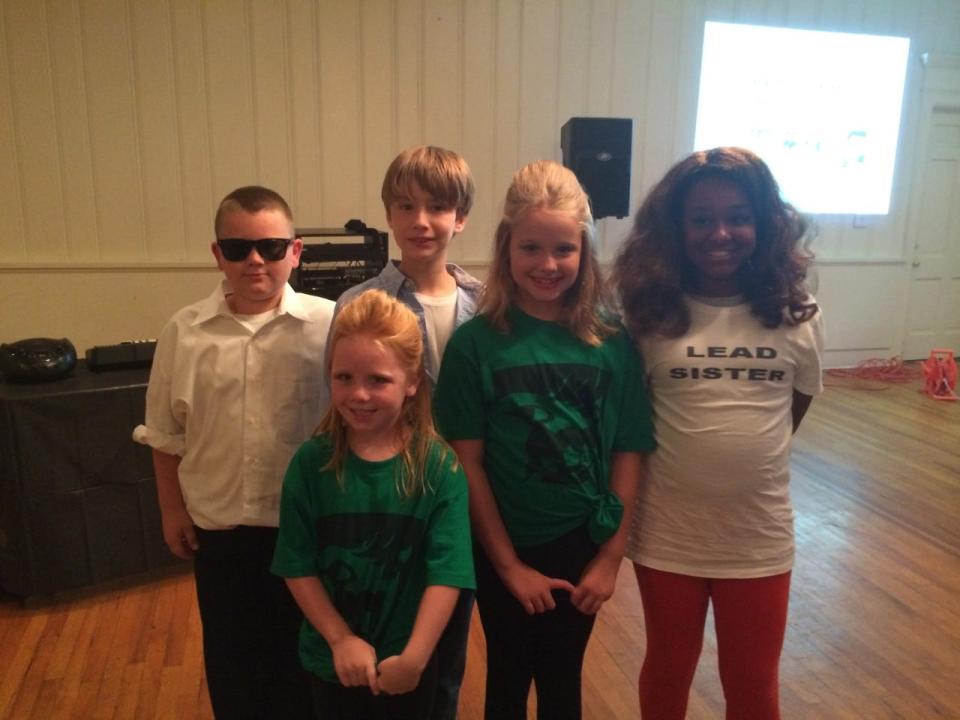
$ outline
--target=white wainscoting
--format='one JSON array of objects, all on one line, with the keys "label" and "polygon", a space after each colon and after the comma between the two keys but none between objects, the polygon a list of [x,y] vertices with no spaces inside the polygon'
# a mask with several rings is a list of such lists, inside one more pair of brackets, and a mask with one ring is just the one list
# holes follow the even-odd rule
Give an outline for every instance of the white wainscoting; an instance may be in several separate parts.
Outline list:
[{"label": "white wainscoting", "polygon": [[[674,161],[690,150],[695,122],[699,58],[704,20],[755,22],[827,30],[909,35],[913,40],[892,214],[859,228],[848,217],[821,217],[818,258],[853,263],[830,300],[831,314],[842,316],[863,302],[851,292],[874,282],[877,261],[902,259],[924,70],[920,53],[960,54],[960,0],[0,0],[0,341],[53,333],[60,326],[76,333],[82,345],[110,343],[141,335],[156,324],[154,315],[194,299],[196,264],[206,264],[215,204],[236,185],[263,183],[283,193],[293,204],[299,226],[338,226],[355,217],[382,229],[381,174],[398,150],[429,142],[458,150],[471,162],[479,194],[466,231],[454,241],[451,258],[465,265],[484,266],[503,193],[516,167],[538,157],[560,159],[560,128],[572,115],[633,118],[632,206]],[[600,253],[608,261],[629,228],[629,219],[601,221]],[[131,300],[126,317],[101,302],[136,297],[139,288],[151,288],[161,302]],[[131,333],[130,313],[139,314],[145,332]],[[884,345],[890,333],[865,341],[869,345]]]}]

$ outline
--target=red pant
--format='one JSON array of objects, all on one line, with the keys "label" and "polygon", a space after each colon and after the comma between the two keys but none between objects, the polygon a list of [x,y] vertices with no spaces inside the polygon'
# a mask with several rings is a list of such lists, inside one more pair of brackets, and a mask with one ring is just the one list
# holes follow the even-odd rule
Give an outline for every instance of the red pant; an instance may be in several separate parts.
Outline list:
[{"label": "red pant", "polygon": [[791,573],[753,579],[708,579],[660,571],[634,564],[643,603],[647,641],[647,651],[638,683],[642,720],[684,720],[689,692],[701,651],[708,604],[712,600],[717,638],[719,670],[727,707],[726,720],[779,720],[778,666],[785,632]]}]

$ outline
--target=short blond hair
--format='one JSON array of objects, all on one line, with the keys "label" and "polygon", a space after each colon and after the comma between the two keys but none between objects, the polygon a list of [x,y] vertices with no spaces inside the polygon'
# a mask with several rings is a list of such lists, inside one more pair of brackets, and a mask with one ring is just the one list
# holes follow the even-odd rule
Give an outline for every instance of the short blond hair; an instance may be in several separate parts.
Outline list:
[{"label": "short blond hair", "polygon": [[393,202],[410,194],[411,184],[416,184],[436,200],[456,210],[461,217],[467,216],[472,208],[474,193],[474,185],[470,169],[464,158],[456,152],[439,147],[422,145],[409,148],[401,152],[388,167],[382,184],[381,198],[388,213]]}]

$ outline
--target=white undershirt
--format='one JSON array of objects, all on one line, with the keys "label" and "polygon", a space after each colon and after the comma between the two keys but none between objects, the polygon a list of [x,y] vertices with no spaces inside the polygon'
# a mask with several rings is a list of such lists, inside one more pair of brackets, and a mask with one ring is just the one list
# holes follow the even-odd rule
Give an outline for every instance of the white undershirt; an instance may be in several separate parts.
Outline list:
[{"label": "white undershirt", "polygon": [[234,313],[234,317],[245,327],[252,333],[255,334],[268,323],[279,315],[279,306],[278,306],[264,312],[255,314],[242,314]]},{"label": "white undershirt", "polygon": [[424,316],[426,346],[425,350],[429,353],[432,368],[439,368],[441,359],[446,345],[455,327],[456,313],[457,291],[443,296],[429,296],[419,293],[415,293],[417,300],[423,308]]}]

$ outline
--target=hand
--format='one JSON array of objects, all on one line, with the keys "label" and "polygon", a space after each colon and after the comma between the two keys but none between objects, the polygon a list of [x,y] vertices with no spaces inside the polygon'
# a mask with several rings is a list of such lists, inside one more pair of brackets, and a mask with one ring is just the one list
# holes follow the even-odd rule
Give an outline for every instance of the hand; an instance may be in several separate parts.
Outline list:
[{"label": "hand", "polygon": [[418,686],[422,671],[422,667],[417,666],[402,654],[386,658],[378,665],[380,687],[384,692],[395,695],[411,692]]},{"label": "hand", "polygon": [[599,611],[601,607],[613,594],[620,563],[619,558],[601,552],[596,555],[585,568],[578,584],[571,594],[571,602],[582,614],[594,614]]},{"label": "hand", "polygon": [[190,559],[194,557],[199,547],[193,522],[186,509],[181,507],[175,510],[168,510],[162,513],[162,533],[167,546],[174,555],[183,559]]},{"label": "hand", "polygon": [[522,562],[517,561],[506,570],[501,576],[504,583],[509,590],[520,603],[528,614],[542,613],[554,609],[556,605],[552,595],[552,590],[563,590],[571,593],[575,588],[569,581],[559,578],[550,578]]},{"label": "hand", "polygon": [[376,655],[374,648],[363,639],[355,635],[348,635],[331,645],[335,669],[339,682],[345,687],[368,686],[375,696],[379,693],[379,685],[377,676]]}]

